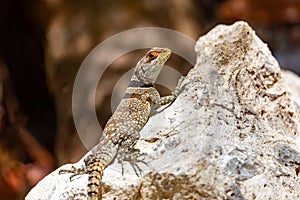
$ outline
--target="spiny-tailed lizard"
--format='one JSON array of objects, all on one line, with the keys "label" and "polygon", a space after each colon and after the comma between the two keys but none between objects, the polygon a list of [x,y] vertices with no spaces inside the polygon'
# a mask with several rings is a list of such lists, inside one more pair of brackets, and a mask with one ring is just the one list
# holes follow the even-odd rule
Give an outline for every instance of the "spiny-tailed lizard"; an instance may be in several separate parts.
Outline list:
[{"label": "spiny-tailed lizard", "polygon": [[[122,166],[122,173],[123,171],[123,162],[128,161],[137,174],[137,170],[141,170],[137,164],[139,162],[143,162],[143,160],[139,160],[140,152],[134,147],[140,136],[140,131],[148,121],[151,108],[154,104],[163,105],[170,103],[175,100],[180,91],[180,82],[172,94],[172,95],[161,97],[158,91],[154,88],[154,84],[162,68],[171,55],[171,50],[164,48],[159,48],[155,47],[148,51],[144,57],[138,62],[136,66],[128,87],[124,96],[113,115],[108,121],[98,144],[94,147],[84,161],[86,165],[79,169],[72,168],[71,170],[61,170],[60,173],[74,173],[71,177],[81,174],[88,174],[88,200],[97,200],[102,198],[102,192],[101,183],[104,169],[117,157]],[[181,78],[179,82],[183,81]]]}]

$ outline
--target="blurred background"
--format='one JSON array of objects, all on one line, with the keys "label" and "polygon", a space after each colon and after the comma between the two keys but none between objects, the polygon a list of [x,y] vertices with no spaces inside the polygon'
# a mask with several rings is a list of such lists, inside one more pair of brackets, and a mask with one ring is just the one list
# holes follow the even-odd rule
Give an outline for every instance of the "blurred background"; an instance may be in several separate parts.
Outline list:
[{"label": "blurred background", "polygon": [[[80,141],[73,123],[71,104],[72,87],[77,71],[87,54],[98,44],[113,35],[132,28],[154,26],[168,28],[181,32],[196,40],[216,25],[221,23],[230,24],[239,20],[245,20],[251,25],[261,39],[266,42],[279,62],[282,68],[288,69],[300,74],[300,0],[169,0],[165,1],[153,0],[92,0],[88,1],[66,0],[1,0],[0,13],[0,151],[0,199],[7,200],[23,199],[25,195],[38,181],[57,167],[68,162],[75,162],[87,151]],[[99,122],[103,128],[111,113],[111,95],[115,85],[122,75],[135,66],[136,62],[142,57],[146,50],[139,50],[125,55],[116,60],[105,72],[101,79],[97,90],[96,101]],[[172,56],[168,65],[185,75],[192,66],[178,56]],[[171,91],[160,86],[160,93],[167,94]]]}]

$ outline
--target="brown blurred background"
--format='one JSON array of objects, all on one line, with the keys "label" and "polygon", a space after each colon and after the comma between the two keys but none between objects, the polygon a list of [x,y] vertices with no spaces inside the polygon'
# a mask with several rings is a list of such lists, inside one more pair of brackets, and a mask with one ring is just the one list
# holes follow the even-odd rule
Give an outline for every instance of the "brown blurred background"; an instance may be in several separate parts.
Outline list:
[{"label": "brown blurred background", "polygon": [[[238,20],[245,20],[255,29],[257,34],[267,43],[282,67],[300,73],[300,0],[267,0],[263,1],[253,0],[169,0],[165,1],[153,0],[92,0],[88,1],[66,0],[2,0],[0,8],[0,151],[0,199],[23,199],[28,190],[42,178],[58,166],[67,162],[75,162],[87,151],[81,143],[76,132],[72,118],[71,101],[73,83],[78,69],[83,60],[92,49],[103,40],[120,32],[137,27],[154,26],[168,28],[181,32],[195,39],[204,34],[217,24],[222,23],[230,24]],[[119,78],[134,65],[145,52],[142,50],[124,55],[110,66],[105,72],[99,83],[96,102],[99,121],[102,128],[111,114],[110,104],[112,91]],[[184,74],[192,67],[180,57],[173,56],[169,65]],[[161,87],[161,93],[168,93],[168,89]]]}]

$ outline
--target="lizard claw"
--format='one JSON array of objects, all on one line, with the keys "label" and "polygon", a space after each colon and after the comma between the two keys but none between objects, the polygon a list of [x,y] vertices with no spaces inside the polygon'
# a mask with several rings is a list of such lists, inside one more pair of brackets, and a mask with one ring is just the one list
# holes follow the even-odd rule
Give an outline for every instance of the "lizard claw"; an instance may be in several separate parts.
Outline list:
[{"label": "lizard claw", "polygon": [[72,173],[72,175],[70,177],[70,181],[72,181],[75,176],[85,174],[86,172],[87,171],[83,168],[78,169],[73,166],[72,167],[71,169],[63,169],[58,172],[60,174]]},{"label": "lizard claw", "polygon": [[136,149],[133,153],[129,154],[128,153],[126,154],[119,153],[117,156],[118,160],[118,163],[120,163],[122,168],[122,175],[124,175],[124,161],[127,161],[132,167],[135,173],[138,177],[142,176],[143,169],[142,171],[141,167],[137,164],[139,163],[142,163],[147,166],[149,166],[144,160],[146,159],[140,157],[143,156],[148,155],[145,153],[141,153],[137,150]]},{"label": "lizard claw", "polygon": [[182,76],[179,80],[177,85],[175,89],[172,93],[172,95],[174,95],[176,97],[183,91],[185,86],[186,86],[187,83],[183,83],[185,79],[185,76]]}]

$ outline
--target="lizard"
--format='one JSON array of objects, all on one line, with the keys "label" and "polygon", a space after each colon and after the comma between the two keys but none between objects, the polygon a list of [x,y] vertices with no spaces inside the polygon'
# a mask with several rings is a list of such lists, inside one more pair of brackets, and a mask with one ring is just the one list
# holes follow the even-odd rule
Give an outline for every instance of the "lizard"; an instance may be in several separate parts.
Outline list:
[{"label": "lizard", "polygon": [[123,172],[123,162],[128,161],[138,176],[137,170],[141,171],[136,163],[144,161],[137,158],[141,155],[134,147],[140,136],[139,132],[146,124],[150,116],[150,112],[153,105],[165,105],[174,101],[180,92],[180,83],[170,95],[161,97],[159,93],[154,86],[157,78],[162,68],[171,55],[171,50],[167,48],[162,48],[154,47],[148,51],[142,59],[136,65],[129,84],[124,95],[117,108],[106,124],[98,144],[91,150],[89,155],[84,160],[85,165],[79,169],[62,170],[58,173],[73,173],[71,177],[81,174],[89,174],[87,191],[89,200],[95,200],[102,199],[102,178],[104,169],[117,158],[122,165],[122,174]]}]

